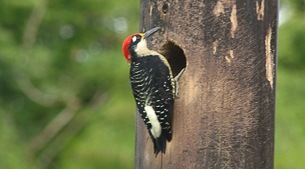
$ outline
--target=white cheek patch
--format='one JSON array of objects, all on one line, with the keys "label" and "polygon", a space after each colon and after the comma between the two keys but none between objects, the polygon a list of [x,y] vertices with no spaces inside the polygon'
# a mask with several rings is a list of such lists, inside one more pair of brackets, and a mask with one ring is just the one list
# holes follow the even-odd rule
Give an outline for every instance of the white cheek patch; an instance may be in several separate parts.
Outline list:
[{"label": "white cheek patch", "polygon": [[135,42],[137,38],[136,36],[133,36],[132,39],[133,42]]},{"label": "white cheek patch", "polygon": [[147,43],[145,39],[141,40],[136,46],[135,51],[138,55],[138,57],[141,57],[151,55],[161,55],[159,54],[158,53],[148,49],[147,47]]}]

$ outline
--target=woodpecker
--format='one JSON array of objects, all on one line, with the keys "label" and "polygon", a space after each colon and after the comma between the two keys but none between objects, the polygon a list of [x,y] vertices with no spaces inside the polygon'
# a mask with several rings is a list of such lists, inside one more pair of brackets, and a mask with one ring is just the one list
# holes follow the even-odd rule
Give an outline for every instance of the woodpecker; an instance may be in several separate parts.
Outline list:
[{"label": "woodpecker", "polygon": [[148,49],[147,44],[147,39],[156,32],[160,30],[160,27],[156,27],[144,33],[139,33],[128,36],[124,41],[122,45],[122,50],[125,58],[130,65],[130,82],[137,109],[148,130],[150,136],[153,142],[155,155],[157,156],[159,152],[165,153],[166,145],[166,141],[170,142],[172,137],[171,124],[171,117],[173,110],[174,98],[177,93],[176,90],[176,82],[182,72],[182,70],[176,78],[173,78],[173,74],[170,66],[166,58],[156,51]]}]

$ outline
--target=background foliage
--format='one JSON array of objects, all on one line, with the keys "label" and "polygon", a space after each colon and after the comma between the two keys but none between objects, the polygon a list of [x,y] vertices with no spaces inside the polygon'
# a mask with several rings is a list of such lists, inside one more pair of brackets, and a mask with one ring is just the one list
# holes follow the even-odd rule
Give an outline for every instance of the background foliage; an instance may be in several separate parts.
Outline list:
[{"label": "background foliage", "polygon": [[[129,87],[128,74],[128,67],[121,53],[121,41],[128,35],[138,31],[139,13],[139,2],[135,0],[128,1],[118,0],[114,1],[98,0],[74,0],[72,4],[69,0],[22,0],[12,0],[8,1],[0,0],[0,151],[0,167],[6,169],[63,168],[67,169],[124,168],[133,168],[134,138],[134,104]],[[302,168],[305,164],[304,158],[305,146],[305,126],[304,122],[305,98],[304,78],[305,52],[304,48],[305,40],[305,5],[303,0],[282,0],[281,7],[281,22],[279,30],[279,61],[277,85],[275,164],[275,169]]]},{"label": "background foliage", "polygon": [[129,87],[128,74],[128,66],[121,53],[121,43],[124,37],[138,30],[139,10],[139,2],[135,0],[129,1],[74,0],[72,4],[69,0],[21,0],[2,1],[0,3],[0,88],[1,92],[0,101],[0,122],[1,126],[0,145],[0,168],[6,169],[27,168],[33,169],[38,168],[133,168],[134,132],[134,105]]},{"label": "background foliage", "polygon": [[304,157],[305,153],[305,122],[304,124],[305,116],[305,87],[304,89],[305,82],[305,37],[305,0],[282,0],[281,2],[280,25],[278,35],[278,66],[277,87],[276,120],[275,151],[275,169],[287,169],[291,168],[298,169],[304,168],[305,164]]}]

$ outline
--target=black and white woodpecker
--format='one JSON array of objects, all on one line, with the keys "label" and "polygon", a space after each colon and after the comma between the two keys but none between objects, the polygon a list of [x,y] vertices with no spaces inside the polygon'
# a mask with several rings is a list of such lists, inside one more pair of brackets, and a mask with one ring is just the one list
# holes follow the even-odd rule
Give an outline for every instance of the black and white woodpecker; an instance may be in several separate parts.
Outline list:
[{"label": "black and white woodpecker", "polygon": [[166,58],[156,51],[148,49],[147,44],[147,38],[154,34],[156,32],[160,30],[160,26],[143,33],[134,34],[127,37],[122,44],[122,50],[126,60],[130,63],[130,81],[137,109],[147,128],[154,145],[154,152],[156,156],[160,151],[165,153],[166,146],[166,142],[171,140],[172,135],[171,126],[171,115],[173,111],[174,98],[177,94],[177,81],[183,71],[180,72],[178,76],[174,78],[171,68]]}]

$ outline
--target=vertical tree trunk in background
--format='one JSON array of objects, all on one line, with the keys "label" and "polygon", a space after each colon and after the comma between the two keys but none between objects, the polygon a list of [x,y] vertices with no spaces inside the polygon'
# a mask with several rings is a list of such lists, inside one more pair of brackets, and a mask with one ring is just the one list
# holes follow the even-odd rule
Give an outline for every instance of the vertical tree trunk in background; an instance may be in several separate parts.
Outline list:
[{"label": "vertical tree trunk in background", "polygon": [[[160,25],[162,29],[150,39],[150,47],[157,50],[171,41],[182,49],[186,58],[186,69],[180,80],[179,98],[175,100],[175,104],[173,116],[173,137],[171,142],[167,144],[166,153],[155,157],[153,151],[153,145],[138,113],[137,117],[135,166],[139,169],[198,169],[218,168],[273,169],[274,133],[275,91],[276,60],[277,16],[278,0],[211,0],[199,1],[185,0],[181,1],[175,0],[161,0],[155,1],[141,0],[141,32]],[[176,59],[174,54],[170,56],[171,61]],[[170,63],[174,67],[178,63]]]}]

